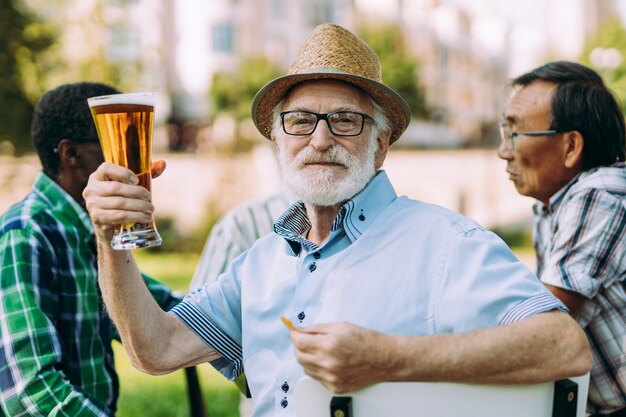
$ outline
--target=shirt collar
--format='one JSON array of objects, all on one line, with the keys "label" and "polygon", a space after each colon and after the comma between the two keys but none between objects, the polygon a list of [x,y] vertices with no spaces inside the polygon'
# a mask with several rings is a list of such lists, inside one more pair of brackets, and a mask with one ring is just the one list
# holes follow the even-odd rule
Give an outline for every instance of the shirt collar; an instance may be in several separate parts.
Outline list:
[{"label": "shirt collar", "polygon": [[39,195],[51,208],[54,212],[59,213],[68,221],[72,222],[76,225],[80,224],[86,237],[88,235],[90,239],[94,232],[92,223],[87,211],[78,204],[58,183],[51,179],[48,175],[41,171],[36,178],[33,187],[33,191]]},{"label": "shirt collar", "polygon": [[[396,199],[397,195],[384,171],[379,171],[373,179],[367,184],[365,188],[341,206],[331,228],[331,233],[339,230],[343,230],[352,243],[358,239],[388,205]],[[304,246],[309,250],[317,250],[318,246],[304,238],[305,234],[311,227],[303,201],[297,201],[286,210],[274,223],[274,231],[286,240],[293,255],[298,256]]]}]

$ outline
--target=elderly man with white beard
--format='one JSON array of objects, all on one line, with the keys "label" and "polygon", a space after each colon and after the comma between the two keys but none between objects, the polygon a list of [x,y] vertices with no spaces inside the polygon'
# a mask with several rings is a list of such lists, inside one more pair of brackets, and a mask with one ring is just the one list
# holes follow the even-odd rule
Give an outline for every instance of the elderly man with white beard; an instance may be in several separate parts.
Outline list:
[{"label": "elderly man with white beard", "polygon": [[[168,312],[162,311],[147,292],[130,252],[112,250],[109,243],[115,223],[148,222],[154,209],[148,191],[138,185],[137,177],[125,168],[104,163],[91,177],[84,194],[98,237],[100,283],[106,304],[120,332],[126,350],[137,368],[154,375],[207,361],[231,380],[245,371],[255,406],[254,417],[295,416],[294,388],[298,380],[308,374],[336,393],[344,393],[384,381],[440,381],[486,383],[530,383],[554,380],[587,373],[592,365],[586,338],[567,311],[516,258],[500,239],[470,220],[446,209],[397,196],[382,167],[389,145],[398,140],[410,121],[409,107],[397,93],[382,83],[379,58],[362,40],[340,26],[327,24],[318,26],[305,41],[288,73],[260,89],[252,105],[252,117],[260,133],[275,143],[287,188],[300,199],[275,221],[274,232],[262,238],[233,262],[229,270],[214,283],[190,292],[178,306]],[[153,164],[154,177],[164,172],[162,160]],[[291,331],[281,323],[281,315],[297,324]]]}]

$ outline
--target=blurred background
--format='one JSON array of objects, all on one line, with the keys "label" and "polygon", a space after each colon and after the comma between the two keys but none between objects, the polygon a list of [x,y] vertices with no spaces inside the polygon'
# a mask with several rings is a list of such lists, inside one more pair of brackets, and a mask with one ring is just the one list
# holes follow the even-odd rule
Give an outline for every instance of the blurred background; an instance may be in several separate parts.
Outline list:
[{"label": "blurred background", "polygon": [[[153,184],[153,197],[157,210],[157,225],[165,241],[162,247],[137,252],[144,270],[182,290],[186,288],[205,240],[214,223],[231,207],[250,198],[260,198],[277,190],[281,181],[270,143],[256,132],[249,116],[252,97],[266,82],[285,72],[305,36],[319,23],[334,22],[355,31],[376,50],[382,61],[384,82],[406,97],[414,117],[405,135],[393,146],[384,166],[399,194],[445,206],[470,216],[500,234],[531,268],[533,263],[530,232],[531,200],[517,194],[494,151],[499,143],[497,125],[507,96],[506,81],[549,60],[564,59],[578,61],[597,69],[623,102],[626,97],[626,32],[624,25],[626,0],[101,0],[0,0],[0,213],[28,193],[39,166],[28,134],[35,101],[47,90],[65,82],[96,81],[109,83],[124,91],[157,91],[154,157],[168,161],[168,171]],[[182,375],[152,378],[134,374],[120,353],[122,372],[121,415],[187,415]],[[238,396],[234,386],[223,382],[207,368],[203,376],[211,416],[236,416]]]}]

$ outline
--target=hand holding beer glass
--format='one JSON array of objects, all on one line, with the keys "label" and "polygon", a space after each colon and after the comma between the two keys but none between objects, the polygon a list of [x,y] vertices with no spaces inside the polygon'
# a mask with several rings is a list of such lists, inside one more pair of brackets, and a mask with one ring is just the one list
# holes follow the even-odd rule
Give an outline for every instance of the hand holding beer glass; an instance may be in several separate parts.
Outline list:
[{"label": "hand holding beer glass", "polygon": [[[105,161],[126,167],[134,172],[139,179],[139,184],[151,191],[151,157],[152,137],[154,121],[155,93],[128,93],[88,98],[88,102],[97,130]],[[160,245],[162,240],[156,229],[153,218],[148,224],[133,223],[116,225],[111,243],[113,249],[133,249]]]}]

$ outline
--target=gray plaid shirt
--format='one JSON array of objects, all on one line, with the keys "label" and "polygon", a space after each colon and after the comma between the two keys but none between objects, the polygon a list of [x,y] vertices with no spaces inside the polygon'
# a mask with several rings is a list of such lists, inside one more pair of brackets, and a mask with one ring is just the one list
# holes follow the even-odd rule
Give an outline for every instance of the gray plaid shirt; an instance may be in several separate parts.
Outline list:
[{"label": "gray plaid shirt", "polygon": [[537,201],[534,207],[535,219],[534,243],[537,256],[537,274],[544,283],[578,293],[588,299],[577,320],[585,330],[591,345],[593,356],[589,396],[590,412],[609,412],[626,407],[626,163],[617,163],[609,167],[602,167],[583,172],[550,199],[548,207]]}]

